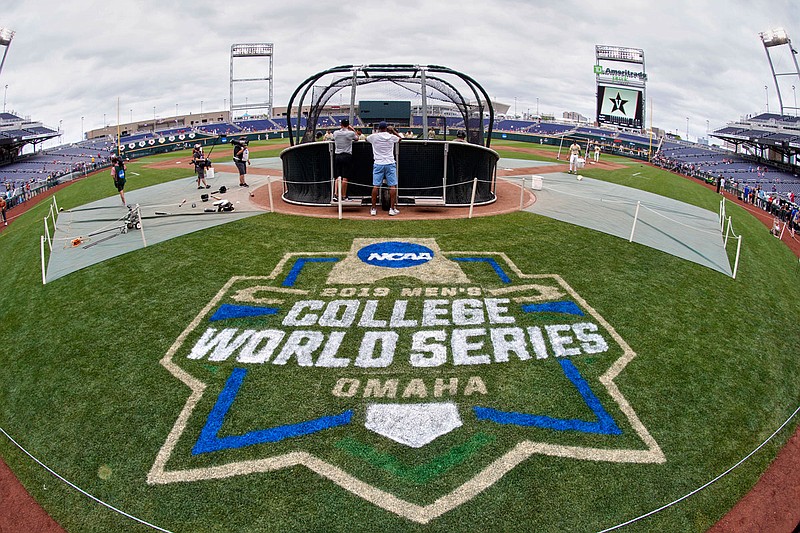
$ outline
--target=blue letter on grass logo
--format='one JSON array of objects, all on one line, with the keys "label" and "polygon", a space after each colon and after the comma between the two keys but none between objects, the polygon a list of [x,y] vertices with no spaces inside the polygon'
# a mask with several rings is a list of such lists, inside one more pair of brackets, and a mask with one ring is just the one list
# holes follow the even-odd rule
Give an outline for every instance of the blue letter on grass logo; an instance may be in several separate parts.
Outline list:
[{"label": "blue letter on grass logo", "polygon": [[373,244],[360,249],[357,254],[360,260],[372,266],[376,266],[392,268],[406,268],[421,265],[433,259],[434,253],[430,248],[417,244],[406,242],[391,241]]}]

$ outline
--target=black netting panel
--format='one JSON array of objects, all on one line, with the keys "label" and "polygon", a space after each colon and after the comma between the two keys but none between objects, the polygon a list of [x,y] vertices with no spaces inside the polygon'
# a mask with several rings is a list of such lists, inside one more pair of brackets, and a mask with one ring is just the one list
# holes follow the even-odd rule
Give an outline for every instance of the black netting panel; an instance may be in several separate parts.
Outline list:
[{"label": "black netting panel", "polygon": [[281,154],[283,166],[284,186],[284,198],[289,201],[297,203],[320,204],[329,204],[332,196],[331,173],[331,159],[329,147],[329,143],[309,143],[300,148],[289,149]]},{"label": "black netting panel", "polygon": [[[397,149],[399,192],[404,197],[445,197],[445,205],[466,205],[470,203],[474,178],[478,179],[475,204],[484,204],[494,201],[494,176],[498,155],[493,151],[465,143],[454,143],[411,141],[402,141]],[[284,176],[284,199],[294,203],[330,205],[332,195],[330,142],[303,144],[285,151],[281,154]],[[358,142],[353,144],[353,169],[347,192],[350,197],[367,197],[371,196],[373,159],[371,144],[364,142]],[[442,182],[445,170],[444,146],[448,146],[447,167],[447,187],[444,192]]]},{"label": "black netting panel", "polygon": [[475,198],[475,204],[487,203],[494,200],[494,173],[498,159],[497,154],[491,151],[474,147],[466,143],[450,143],[447,164],[447,184],[446,205],[464,205],[470,203],[474,178],[478,179]]},{"label": "black netting panel", "polygon": [[401,196],[443,197],[444,157],[444,149],[445,143],[439,142],[410,142],[405,141],[400,142],[398,160],[398,179]]},{"label": "black netting panel", "polygon": [[353,144],[353,166],[352,170],[353,176],[350,177],[348,181],[347,195],[351,197],[365,197],[371,195],[372,185],[372,175],[373,161],[372,148],[370,144],[366,142],[357,142]]}]

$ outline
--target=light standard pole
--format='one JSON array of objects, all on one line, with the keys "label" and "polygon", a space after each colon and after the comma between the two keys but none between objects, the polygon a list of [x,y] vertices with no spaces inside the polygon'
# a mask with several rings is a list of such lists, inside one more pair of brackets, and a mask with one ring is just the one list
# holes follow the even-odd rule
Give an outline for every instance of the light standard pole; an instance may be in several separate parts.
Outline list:
[{"label": "light standard pole", "polygon": [[689,139],[689,117],[686,117],[686,140],[688,143]]},{"label": "light standard pole", "polygon": [[82,116],[81,119],[81,133],[82,139],[80,140],[84,140],[85,136],[84,125],[84,116]]},{"label": "light standard pole", "polygon": [[537,96],[536,101],[536,112],[537,116],[541,116],[539,114],[539,99]]},{"label": "light standard pole", "polygon": [[514,100],[514,117],[516,120],[517,116],[517,98],[515,95]]},{"label": "light standard pole", "polygon": [[175,110],[176,121],[177,121],[179,105],[177,102],[175,105]]},{"label": "light standard pole", "polygon": [[203,100],[201,100],[200,103],[200,113],[202,116],[203,110]]},{"label": "light standard pole", "polygon": [[156,129],[156,106],[153,106],[153,118],[154,116],[153,123],[153,133],[155,133]]},{"label": "light standard pole", "polygon": [[792,85],[793,96],[794,98],[795,116],[797,116],[797,110],[798,112],[797,105],[796,93],[796,89],[795,85]]},{"label": "light standard pole", "polygon": [[6,111],[6,101],[8,85],[7,83],[5,86],[4,92],[3,109],[3,113],[7,112]]},{"label": "light standard pole", "polygon": [[223,100],[223,111],[227,109],[227,100],[225,97]]},{"label": "light standard pole", "polygon": [[107,124],[106,123],[106,113],[104,113],[103,116],[104,117],[103,120],[103,127],[105,128]]},{"label": "light standard pole", "polygon": [[707,124],[707,132],[706,130],[707,136],[710,134],[710,122],[707,118],[706,122]]},{"label": "light standard pole", "polygon": [[130,109],[130,123],[132,123],[133,122],[132,117],[132,109]]}]

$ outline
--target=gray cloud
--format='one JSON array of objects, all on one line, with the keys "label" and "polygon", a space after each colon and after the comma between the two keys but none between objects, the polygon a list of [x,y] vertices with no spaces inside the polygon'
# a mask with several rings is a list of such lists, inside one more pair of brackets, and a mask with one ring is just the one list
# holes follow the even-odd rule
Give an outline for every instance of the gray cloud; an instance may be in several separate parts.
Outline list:
[{"label": "gray cloud", "polygon": [[800,40],[800,12],[791,0],[676,2],[657,3],[610,1],[601,3],[570,0],[554,3],[502,0],[482,3],[474,0],[427,2],[417,0],[353,3],[291,2],[131,1],[123,3],[82,0],[73,2],[5,0],[1,24],[17,31],[0,82],[8,85],[8,107],[56,128],[61,120],[66,141],[79,139],[82,115],[86,130],[100,126],[105,112],[107,122],[115,122],[119,98],[122,120],[151,118],[154,106],[159,117],[191,111],[220,109],[228,95],[229,54],[231,43],[272,41],[275,45],[274,80],[275,105],[285,105],[297,85],[313,73],[338,64],[405,63],[445,65],[467,73],[483,85],[492,97],[512,105],[516,97],[518,112],[535,109],[537,98],[541,112],[576,111],[593,118],[595,85],[592,69],[595,43],[644,48],[649,76],[648,93],[656,126],[685,133],[687,116],[692,138],[706,134],[706,120],[713,129],[741,116],[766,110],[765,84],[769,86],[770,110],[777,110],[777,98],[758,32],[780,25]]}]

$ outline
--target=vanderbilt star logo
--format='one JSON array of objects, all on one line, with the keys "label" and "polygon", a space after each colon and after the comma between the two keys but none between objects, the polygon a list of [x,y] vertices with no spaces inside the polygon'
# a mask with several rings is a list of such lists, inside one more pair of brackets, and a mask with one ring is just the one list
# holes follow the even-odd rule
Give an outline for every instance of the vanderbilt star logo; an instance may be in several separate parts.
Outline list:
[{"label": "vanderbilt star logo", "polygon": [[616,98],[610,98],[609,100],[613,103],[613,107],[612,112],[620,111],[622,114],[626,114],[624,109],[624,105],[629,101],[622,98],[618,91]]}]

